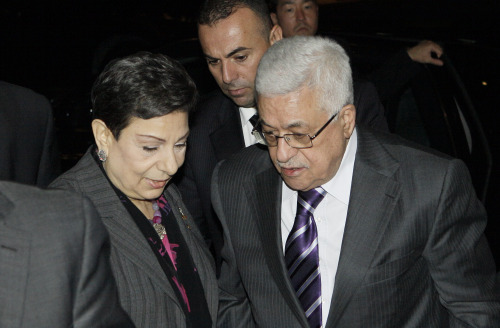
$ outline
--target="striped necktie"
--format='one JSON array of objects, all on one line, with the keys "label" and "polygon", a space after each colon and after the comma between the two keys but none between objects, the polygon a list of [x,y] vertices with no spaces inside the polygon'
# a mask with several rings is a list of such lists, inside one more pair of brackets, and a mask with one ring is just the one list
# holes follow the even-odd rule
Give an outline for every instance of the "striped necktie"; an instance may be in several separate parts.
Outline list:
[{"label": "striped necktie", "polygon": [[297,201],[297,210],[294,224],[285,244],[285,260],[292,285],[296,291],[297,296],[304,310],[311,328],[318,328],[322,326],[321,287],[321,280],[319,266],[318,235],[313,213],[326,194],[325,190],[321,188],[316,188],[305,192],[299,191]]}]

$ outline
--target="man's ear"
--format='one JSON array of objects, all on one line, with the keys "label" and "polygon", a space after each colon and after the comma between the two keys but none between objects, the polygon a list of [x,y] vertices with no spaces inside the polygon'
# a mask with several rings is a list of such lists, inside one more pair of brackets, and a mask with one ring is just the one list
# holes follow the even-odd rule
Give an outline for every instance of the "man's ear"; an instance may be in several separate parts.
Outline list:
[{"label": "man's ear", "polygon": [[274,25],[270,33],[270,44],[273,45],[274,43],[283,39],[282,30],[280,26],[278,25]]},{"label": "man's ear", "polygon": [[276,13],[270,13],[270,16],[272,21],[274,25],[279,25],[278,22],[278,21]]},{"label": "man's ear", "polygon": [[349,139],[354,129],[356,120],[356,110],[354,105],[353,104],[349,104],[349,105],[344,106],[341,110],[339,114],[339,119],[341,119],[343,123],[344,138]]},{"label": "man's ear", "polygon": [[91,124],[94,137],[96,143],[99,150],[104,150],[107,154],[108,152],[109,146],[111,145],[113,137],[112,133],[103,121],[99,119],[94,119]]}]

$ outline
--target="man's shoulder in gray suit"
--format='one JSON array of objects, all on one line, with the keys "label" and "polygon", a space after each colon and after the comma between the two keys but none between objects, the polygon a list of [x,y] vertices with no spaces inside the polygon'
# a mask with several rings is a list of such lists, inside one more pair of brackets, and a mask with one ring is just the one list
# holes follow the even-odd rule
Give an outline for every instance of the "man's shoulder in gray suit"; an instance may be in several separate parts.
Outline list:
[{"label": "man's shoulder in gray suit", "polygon": [[49,186],[48,188],[72,190],[84,194],[85,194],[89,191],[81,189],[85,188],[86,184],[82,184],[82,181],[86,181],[91,185],[93,185],[92,181],[95,181],[95,184],[99,184],[102,180],[97,178],[102,176],[100,170],[92,156],[91,153],[95,147],[91,146],[78,162],[73,167],[56,178]]},{"label": "man's shoulder in gray suit", "polygon": [[[45,190],[34,187],[29,187],[20,183],[2,181],[0,184],[0,195],[10,203],[12,207],[20,211],[35,211],[37,216],[43,216],[49,219],[60,220],[64,218],[63,214],[71,215],[71,210],[74,205],[82,202],[82,197],[74,193],[61,190]],[[39,224],[41,229],[46,225],[46,221],[42,220],[29,219],[35,213],[31,213],[28,217],[21,216],[16,218],[17,225],[21,226],[25,223],[32,227]]]},{"label": "man's shoulder in gray suit", "polygon": [[0,182],[0,223],[3,227],[0,231],[0,265],[3,269],[0,281],[0,289],[6,293],[0,293],[0,327],[27,327],[31,326],[44,327],[133,327],[131,321],[119,305],[115,284],[108,261],[109,243],[106,231],[90,201],[74,193],[60,190],[45,190],[10,182]]},{"label": "man's shoulder in gray suit", "polygon": [[443,169],[449,165],[449,161],[454,159],[451,156],[405,139],[397,135],[374,130],[363,126],[357,126],[358,144],[357,159],[369,160],[372,158],[377,158],[381,156],[390,156],[399,163],[407,167],[429,169],[429,165],[435,168],[442,165]]}]

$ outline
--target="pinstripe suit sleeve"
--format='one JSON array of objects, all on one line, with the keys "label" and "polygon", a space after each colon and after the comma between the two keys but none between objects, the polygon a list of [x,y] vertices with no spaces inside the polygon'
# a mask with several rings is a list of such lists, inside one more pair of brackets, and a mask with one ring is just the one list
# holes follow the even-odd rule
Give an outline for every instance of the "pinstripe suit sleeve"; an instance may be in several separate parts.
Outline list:
[{"label": "pinstripe suit sleeve", "polygon": [[249,300],[244,289],[238,269],[230,235],[226,223],[226,219],[219,190],[219,173],[222,162],[216,166],[212,179],[212,202],[215,210],[221,222],[224,233],[224,245],[221,252],[222,260],[222,265],[219,280],[219,306],[217,326],[221,328],[255,327],[250,306]]},{"label": "pinstripe suit sleeve", "polygon": [[498,326],[500,319],[500,303],[499,280],[495,273],[495,266],[486,240],[483,234],[487,219],[484,209],[475,196],[468,171],[463,163],[457,160],[452,160],[449,165],[443,186],[433,226],[423,255],[428,261],[432,277],[439,294],[441,303],[447,308],[450,314],[451,327],[493,327]]}]

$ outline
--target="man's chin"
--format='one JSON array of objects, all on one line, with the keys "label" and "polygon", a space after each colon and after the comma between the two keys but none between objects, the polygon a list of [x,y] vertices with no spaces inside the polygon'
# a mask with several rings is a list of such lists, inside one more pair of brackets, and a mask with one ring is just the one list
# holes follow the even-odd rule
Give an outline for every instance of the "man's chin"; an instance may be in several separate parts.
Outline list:
[{"label": "man's chin", "polygon": [[283,177],[283,179],[285,183],[288,187],[289,188],[296,191],[306,191],[310,189],[312,189],[310,185],[303,182],[291,179],[284,179]]},{"label": "man's chin", "polygon": [[240,98],[235,98],[231,97],[231,98],[235,104],[239,107],[249,108],[251,107],[255,107],[255,102],[253,99],[251,100]]},{"label": "man's chin", "polygon": [[313,36],[314,34],[312,29],[304,27],[301,28],[294,31],[294,36]]},{"label": "man's chin", "polygon": [[310,181],[306,181],[301,177],[297,175],[292,175],[292,176],[281,173],[281,176],[283,180],[288,187],[293,190],[300,191],[305,191],[311,189],[311,185]]},{"label": "man's chin", "polygon": [[255,101],[253,97],[245,96],[247,95],[236,96],[230,95],[232,94],[224,93],[239,107],[247,107],[245,108],[251,107],[255,107]]}]

